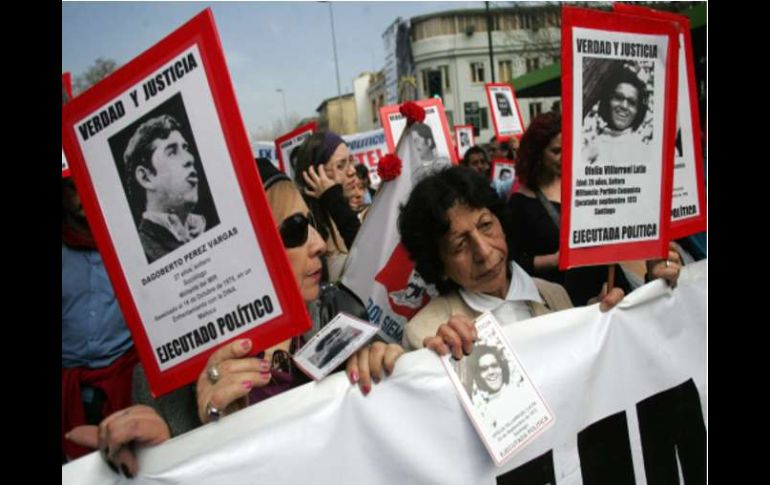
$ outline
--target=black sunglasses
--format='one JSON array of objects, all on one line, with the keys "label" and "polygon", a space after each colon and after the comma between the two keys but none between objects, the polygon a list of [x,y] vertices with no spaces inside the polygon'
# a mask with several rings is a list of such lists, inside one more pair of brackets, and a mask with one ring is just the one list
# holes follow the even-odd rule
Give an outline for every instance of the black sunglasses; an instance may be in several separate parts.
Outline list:
[{"label": "black sunglasses", "polygon": [[295,248],[303,245],[307,241],[309,233],[309,225],[316,227],[315,221],[312,214],[305,215],[300,213],[297,213],[290,216],[283,221],[279,227],[279,231],[285,248]]}]

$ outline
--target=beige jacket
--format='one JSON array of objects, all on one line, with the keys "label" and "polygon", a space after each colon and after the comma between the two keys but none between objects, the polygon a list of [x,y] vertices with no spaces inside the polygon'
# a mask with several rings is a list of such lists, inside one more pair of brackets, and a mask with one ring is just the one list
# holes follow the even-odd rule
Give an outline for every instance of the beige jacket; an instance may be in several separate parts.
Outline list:
[{"label": "beige jacket", "polygon": [[[480,313],[469,307],[457,291],[434,298],[423,308],[405,325],[402,345],[408,351],[422,348],[424,339],[435,335],[440,325],[444,324],[454,315],[460,314],[475,319]],[[565,289],[560,285],[537,278],[532,278],[545,305],[535,302],[528,302],[531,314],[535,317],[555,311],[572,308],[571,301]]]}]

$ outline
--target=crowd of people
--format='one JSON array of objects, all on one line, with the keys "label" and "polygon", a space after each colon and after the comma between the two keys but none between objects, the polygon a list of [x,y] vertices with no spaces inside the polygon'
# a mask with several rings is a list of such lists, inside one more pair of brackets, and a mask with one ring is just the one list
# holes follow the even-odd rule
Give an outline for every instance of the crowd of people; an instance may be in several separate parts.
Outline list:
[{"label": "crowd of people", "polygon": [[[616,305],[633,287],[619,274],[617,287],[606,288],[606,267],[564,272],[558,269],[560,200],[561,188],[561,118],[550,112],[533,120],[523,137],[502,142],[493,138],[487,147],[471,146],[458,166],[437,158],[431,131],[413,126],[413,143],[421,160],[433,159],[446,166],[436,171],[416,167],[409,199],[399,209],[398,229],[400,241],[422,278],[440,293],[407,322],[402,343],[386,343],[376,339],[352,355],[343,366],[350,382],[367,395],[375,384],[391,373],[401,354],[424,347],[459,360],[472,354],[477,335],[473,320],[487,310],[507,325],[544,314],[596,302],[604,312]],[[310,336],[301,334],[254,355],[254,342],[247,338],[235,339],[212,354],[195,382],[159,398],[153,398],[89,230],[72,181],[62,180],[62,342],[63,418],[62,463],[97,448],[113,470],[130,478],[138,472],[134,447],[154,445],[305,383],[310,380],[292,364],[291,356]],[[328,130],[311,135],[295,152],[293,181],[266,159],[255,159],[270,208],[300,293],[309,310],[315,331],[324,326],[342,306],[363,319],[368,317],[362,303],[333,283],[339,281],[346,257],[377,194],[370,186],[366,168],[356,164],[344,139]],[[154,139],[131,142],[125,154],[130,178],[146,191],[147,208],[140,225],[155,227],[172,246],[194,237],[196,221],[189,202],[197,200],[199,182],[195,158],[175,120],[159,119],[165,129],[152,131]],[[475,385],[490,394],[509,380],[491,350],[477,354],[482,381]],[[674,248],[667,259],[647,262],[648,277],[662,278],[675,287],[683,259]],[[180,200],[163,192],[164,173],[181,172],[187,197]],[[491,167],[498,159],[516,167],[503,192],[492,179]],[[167,160],[154,150],[164,142],[174,144],[178,160]],[[157,257],[156,245],[146,230],[145,247],[148,259]],[[150,148],[142,149],[143,159],[135,158],[140,141]],[[175,200],[181,203],[179,211],[169,203]]]}]

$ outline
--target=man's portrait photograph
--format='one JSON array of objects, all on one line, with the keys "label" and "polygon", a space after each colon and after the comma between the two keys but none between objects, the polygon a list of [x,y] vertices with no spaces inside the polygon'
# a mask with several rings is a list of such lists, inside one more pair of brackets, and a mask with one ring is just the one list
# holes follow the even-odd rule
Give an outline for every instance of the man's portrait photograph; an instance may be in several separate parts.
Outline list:
[{"label": "man's portrait photograph", "polygon": [[169,99],[110,138],[109,143],[144,251],[149,264],[189,242],[218,224],[219,220],[190,127],[181,92]]}]

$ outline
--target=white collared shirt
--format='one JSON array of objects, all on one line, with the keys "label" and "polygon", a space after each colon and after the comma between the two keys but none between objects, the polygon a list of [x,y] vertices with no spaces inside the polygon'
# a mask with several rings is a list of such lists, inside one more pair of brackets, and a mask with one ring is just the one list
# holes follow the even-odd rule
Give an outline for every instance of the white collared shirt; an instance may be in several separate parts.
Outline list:
[{"label": "white collared shirt", "polygon": [[474,310],[480,312],[490,311],[502,325],[510,324],[532,318],[530,307],[527,302],[532,301],[540,303],[544,303],[531,277],[518,265],[511,260],[511,281],[505,299],[482,293],[467,291],[461,288],[459,294],[468,306]]},{"label": "white collared shirt", "polygon": [[165,213],[149,211],[143,212],[143,218],[148,220],[165,228],[181,243],[185,243],[196,237],[205,231],[205,217],[201,215],[189,213],[184,224],[177,214],[169,213]]}]

